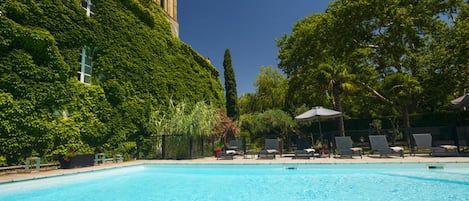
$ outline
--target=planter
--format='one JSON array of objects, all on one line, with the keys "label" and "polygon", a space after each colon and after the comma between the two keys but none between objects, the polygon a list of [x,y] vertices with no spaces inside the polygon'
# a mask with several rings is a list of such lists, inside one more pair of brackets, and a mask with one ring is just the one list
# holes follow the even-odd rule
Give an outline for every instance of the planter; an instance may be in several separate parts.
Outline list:
[{"label": "planter", "polygon": [[213,151],[213,156],[216,158],[218,158],[219,153],[223,151],[221,149],[217,149]]},{"label": "planter", "polygon": [[90,154],[82,154],[84,155],[79,155],[71,157],[63,157],[59,158],[60,168],[63,169],[69,169],[83,167],[93,166],[94,164],[94,155]]}]

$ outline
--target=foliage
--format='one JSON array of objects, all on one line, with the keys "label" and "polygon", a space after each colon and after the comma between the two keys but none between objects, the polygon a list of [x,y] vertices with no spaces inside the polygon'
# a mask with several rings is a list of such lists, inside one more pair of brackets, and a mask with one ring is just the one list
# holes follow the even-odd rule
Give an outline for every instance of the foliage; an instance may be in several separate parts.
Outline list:
[{"label": "foliage", "polygon": [[[204,101],[218,107],[224,107],[223,91],[216,68],[190,47],[173,36],[164,13],[153,1],[139,0],[122,0],[96,1],[96,11],[94,17],[87,17],[80,1],[46,1],[0,0],[0,9],[3,13],[0,20],[0,155],[5,155],[8,164],[17,164],[24,158],[36,153],[41,157],[58,154],[123,151],[129,157],[134,154],[137,139],[141,136],[148,136],[150,132],[149,117],[154,108],[164,109],[172,99],[177,101],[186,100],[193,102]],[[94,48],[92,82],[89,86],[79,82],[76,77],[79,66],[78,60],[83,45]]]},{"label": "foliage", "polygon": [[241,115],[251,113],[258,112],[257,107],[258,102],[257,104],[256,94],[254,93],[246,93],[239,97],[237,102],[238,102],[240,113]]},{"label": "foliage", "polygon": [[236,120],[239,118],[239,110],[237,102],[238,97],[237,94],[236,81],[233,67],[232,66],[231,58],[231,54],[229,49],[226,49],[224,55],[224,59],[223,63],[224,71],[225,87],[227,116]]},{"label": "foliage", "polygon": [[7,162],[6,157],[2,156],[0,156],[0,167],[8,165],[7,164]]},{"label": "foliage", "polygon": [[230,118],[222,111],[219,108],[217,111],[219,116],[218,120],[212,128],[212,134],[218,137],[221,137],[227,139],[227,138],[231,139],[235,139],[235,135],[237,135],[240,131],[236,122],[235,122]]},{"label": "foliage", "polygon": [[255,93],[248,93],[243,95],[238,99],[238,103],[240,110],[241,114],[261,112],[273,109],[279,109],[281,110],[286,108],[286,98],[288,85],[288,81],[286,77],[280,72],[276,70],[271,66],[261,66],[259,75],[256,79],[255,85],[256,89]]},{"label": "foliage", "polygon": [[379,135],[381,133],[382,125],[382,121],[378,119],[373,119],[371,123],[370,121],[370,128],[373,132],[375,134]]},{"label": "foliage", "polygon": [[220,118],[219,113],[212,106],[208,105],[203,102],[199,102],[194,105],[189,105],[185,102],[181,102],[176,104],[172,100],[168,107],[163,107],[169,109],[163,112],[162,110],[152,112],[150,120],[151,130],[158,135],[172,135],[195,136],[208,136],[212,133],[213,129]]},{"label": "foliage", "polygon": [[[269,109],[283,109],[293,116],[298,115],[316,105],[331,107],[341,107],[345,118],[344,130],[363,130],[368,133],[372,119],[382,120],[383,128],[392,128],[391,139],[403,139],[398,122],[408,127],[412,119],[412,126],[433,126],[464,125],[465,116],[442,115],[436,120],[423,120],[423,117],[433,116],[422,112],[446,112],[455,110],[450,107],[449,101],[467,92],[467,52],[468,24],[468,6],[461,1],[427,2],[391,1],[360,1],[333,1],[325,12],[311,15],[297,22],[290,35],[286,35],[277,40],[279,51],[278,56],[280,60],[279,67],[288,77],[277,80],[274,70],[263,67],[256,81],[256,92],[242,95],[238,101],[240,107],[242,135],[249,136],[254,143],[260,144],[272,125],[265,125],[260,117],[263,112]],[[290,131],[301,137],[308,137],[317,130],[317,125],[309,122],[294,122],[296,126]],[[287,97],[284,108],[273,106],[272,101],[281,101],[283,97]],[[323,122],[322,126],[328,130],[337,126],[331,122]],[[283,85],[287,90],[277,94],[276,88]],[[284,79],[288,82],[284,85],[277,81]]]},{"label": "foliage", "polygon": [[[171,101],[169,106],[164,108],[169,110],[165,111],[159,110],[152,112],[150,119],[150,130],[154,133],[154,137],[158,138],[165,134],[167,142],[171,144],[170,155],[176,156],[178,158],[188,158],[187,155],[190,144],[188,143],[193,142],[201,137],[209,137],[213,132],[214,128],[217,128],[219,120],[222,118],[219,114],[219,109],[215,109],[213,106],[205,104],[204,102],[198,102],[194,105],[190,105],[183,101],[177,104],[173,101]],[[153,146],[159,146],[154,144]]]},{"label": "foliage", "polygon": [[[346,31],[355,32],[356,30],[346,29],[350,26],[332,12],[312,15],[300,21],[296,24],[290,37],[285,36],[277,41],[279,48],[280,68],[291,77],[289,92],[296,104],[307,104],[310,106],[321,105],[325,102],[331,101],[334,105],[334,109],[342,112],[342,106],[341,97],[345,91],[353,89],[352,81],[358,77],[355,73],[360,72],[355,68],[355,64],[361,59],[357,55],[363,54],[354,41],[358,39],[349,33],[348,35],[342,34]],[[343,117],[338,118],[340,134],[344,135]],[[340,33],[334,34],[328,34],[342,29]],[[317,95],[312,99],[309,93]],[[325,93],[326,96],[318,93],[318,91]],[[336,51],[339,49],[343,51]]]},{"label": "foliage", "polygon": [[[467,43],[459,40],[458,34],[467,42],[467,34],[455,31],[466,22],[458,21],[463,15],[466,5],[461,1],[444,1],[437,4],[433,2],[417,2],[396,0],[386,1],[345,0],[332,2],[326,12],[309,16],[297,22],[290,36],[286,35],[278,40],[280,64],[281,69],[290,77],[289,94],[295,105],[319,103],[327,103],[328,99],[323,95],[325,90],[332,95],[335,109],[342,109],[342,100],[346,100],[344,108],[356,111],[361,105],[363,113],[367,113],[373,116],[400,114],[403,118],[405,127],[410,128],[410,114],[421,111],[438,110],[432,104],[449,107],[449,101],[457,93],[450,87],[464,83],[467,60],[459,50],[454,54],[448,51],[454,48],[467,47]],[[364,97],[376,97],[381,103],[367,98],[369,102],[376,105],[367,106],[360,100]],[[455,45],[456,39],[464,45]],[[382,106],[382,102],[386,104],[393,107]],[[461,78],[454,82],[454,77]],[[353,103],[360,103],[358,107]],[[456,15],[455,11],[462,15]],[[343,111],[346,115],[349,111]]]},{"label": "foliage", "polygon": [[286,100],[285,99],[287,87],[287,80],[285,76],[278,71],[273,69],[271,65],[267,67],[262,66],[259,74],[257,78],[255,83],[258,106],[259,107],[257,111],[264,111],[272,109],[284,109]]},{"label": "foliage", "polygon": [[250,136],[250,141],[255,143],[259,145],[264,143],[263,139],[268,138],[280,138],[285,141],[289,139],[288,135],[293,132],[295,123],[291,116],[287,113],[281,110],[277,109],[269,110],[262,113],[243,114],[240,119],[242,123],[241,124],[241,129],[248,132]]}]

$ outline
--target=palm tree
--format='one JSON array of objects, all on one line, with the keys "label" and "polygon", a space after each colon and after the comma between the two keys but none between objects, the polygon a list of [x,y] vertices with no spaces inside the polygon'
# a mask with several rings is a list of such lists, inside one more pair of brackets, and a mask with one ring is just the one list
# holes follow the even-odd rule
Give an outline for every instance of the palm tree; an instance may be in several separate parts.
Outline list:
[{"label": "palm tree", "polygon": [[[331,91],[335,110],[342,112],[341,95],[346,90],[350,90],[354,88],[351,82],[355,76],[351,73],[347,64],[338,61],[332,58],[323,63],[318,66],[315,72],[315,77],[319,83],[323,86],[329,91]],[[345,133],[343,119],[343,115],[338,118],[339,135],[344,137]]]}]

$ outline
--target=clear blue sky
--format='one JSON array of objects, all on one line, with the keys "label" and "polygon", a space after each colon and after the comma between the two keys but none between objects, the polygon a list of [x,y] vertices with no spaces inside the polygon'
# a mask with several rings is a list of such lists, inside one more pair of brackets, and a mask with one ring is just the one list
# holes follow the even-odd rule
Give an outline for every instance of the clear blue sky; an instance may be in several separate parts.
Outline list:
[{"label": "clear blue sky", "polygon": [[275,40],[279,38],[286,33],[290,33],[295,23],[299,20],[313,13],[320,12],[324,12],[330,0],[178,0],[178,18],[180,29],[180,39],[191,46],[197,51],[205,57],[209,57],[212,63],[220,72],[222,83],[224,86],[223,75],[223,62],[224,52],[226,48],[230,49],[232,59],[232,63],[237,83],[237,88],[238,96],[255,91],[254,83],[258,75],[261,66],[272,66],[276,68],[279,62],[277,56],[278,49]]}]

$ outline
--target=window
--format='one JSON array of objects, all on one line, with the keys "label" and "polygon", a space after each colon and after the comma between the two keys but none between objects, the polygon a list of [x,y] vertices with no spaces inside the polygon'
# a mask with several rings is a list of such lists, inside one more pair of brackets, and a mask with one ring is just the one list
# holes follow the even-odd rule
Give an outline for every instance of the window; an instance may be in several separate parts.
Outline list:
[{"label": "window", "polygon": [[162,6],[163,10],[166,10],[166,5],[164,4],[166,4],[165,0],[161,0],[161,8]]},{"label": "window", "polygon": [[92,48],[85,46],[82,49],[79,59],[80,65],[80,69],[78,72],[78,79],[79,81],[87,84],[91,84],[91,78],[93,66],[93,59],[92,54],[93,56],[93,52]]},{"label": "window", "polygon": [[84,0],[81,5],[84,10],[85,8],[87,16],[92,16],[90,17],[94,16],[96,10],[95,5],[96,0]]}]

